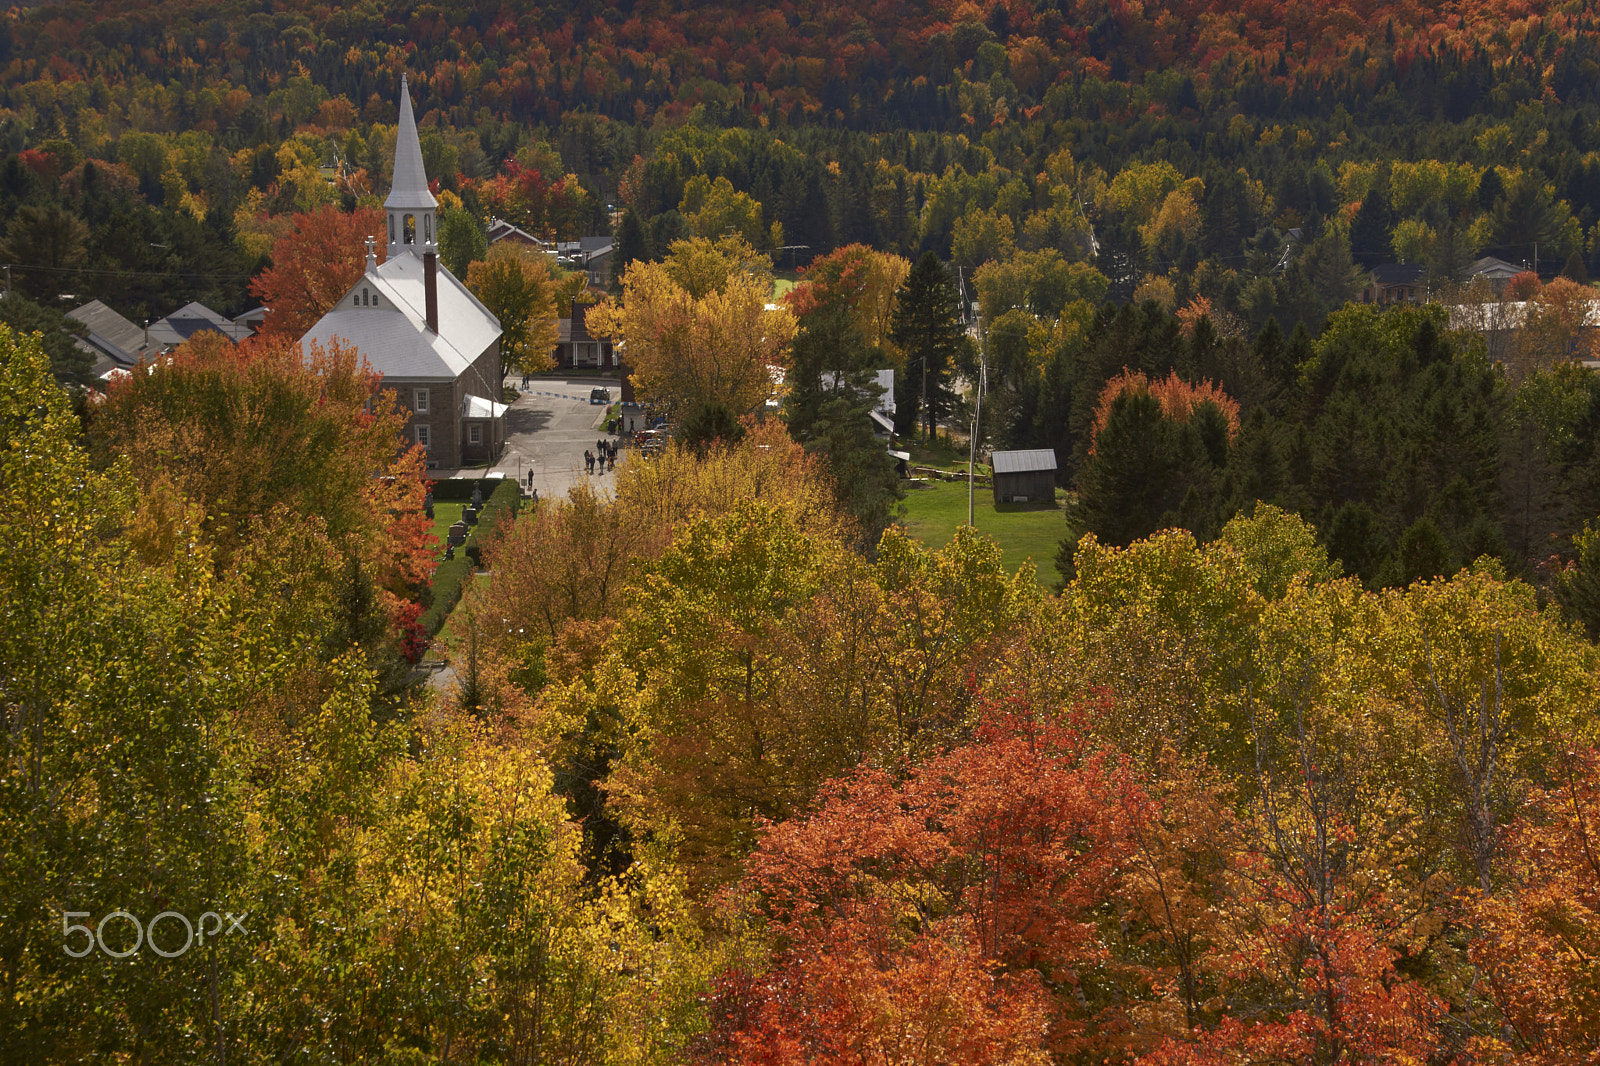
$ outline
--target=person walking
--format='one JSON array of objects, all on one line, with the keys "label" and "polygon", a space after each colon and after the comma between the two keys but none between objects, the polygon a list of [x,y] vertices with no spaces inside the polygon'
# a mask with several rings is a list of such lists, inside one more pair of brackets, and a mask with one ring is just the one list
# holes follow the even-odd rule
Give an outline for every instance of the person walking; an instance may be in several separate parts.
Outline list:
[{"label": "person walking", "polygon": [[586,449],[584,454],[584,458],[586,467],[586,473],[592,474],[594,469],[594,457],[592,452]]}]

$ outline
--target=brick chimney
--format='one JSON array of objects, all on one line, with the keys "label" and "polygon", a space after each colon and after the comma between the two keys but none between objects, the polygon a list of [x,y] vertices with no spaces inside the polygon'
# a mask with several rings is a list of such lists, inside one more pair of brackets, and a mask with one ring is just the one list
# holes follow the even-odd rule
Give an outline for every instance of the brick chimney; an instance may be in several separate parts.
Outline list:
[{"label": "brick chimney", "polygon": [[439,332],[437,278],[437,256],[431,249],[423,255],[425,287],[425,311],[426,323],[430,331],[436,334]]}]

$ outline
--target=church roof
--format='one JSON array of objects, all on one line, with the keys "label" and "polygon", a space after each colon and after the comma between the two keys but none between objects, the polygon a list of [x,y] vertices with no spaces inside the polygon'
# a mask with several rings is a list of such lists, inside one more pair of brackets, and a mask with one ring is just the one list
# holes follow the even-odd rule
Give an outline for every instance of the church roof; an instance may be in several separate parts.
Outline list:
[{"label": "church roof", "polygon": [[[455,379],[501,336],[500,322],[441,263],[437,267],[437,284],[439,333],[432,333],[426,326],[424,263],[413,255],[393,256],[360,279],[335,307],[307,333],[302,343],[316,341],[325,344],[335,337],[355,346],[383,377],[410,379]],[[379,298],[378,306],[357,306],[351,298],[366,288]]]},{"label": "church roof", "polygon": [[400,107],[391,190],[385,202],[385,207],[394,209],[413,208],[434,208],[438,203],[429,189],[407,85],[406,77],[402,75]]}]

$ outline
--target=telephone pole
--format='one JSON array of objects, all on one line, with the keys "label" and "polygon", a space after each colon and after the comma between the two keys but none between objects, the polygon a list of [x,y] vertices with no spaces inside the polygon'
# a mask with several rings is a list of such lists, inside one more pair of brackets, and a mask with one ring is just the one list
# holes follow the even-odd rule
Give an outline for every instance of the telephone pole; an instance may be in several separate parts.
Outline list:
[{"label": "telephone pole", "polygon": [[983,396],[986,389],[986,354],[983,336],[981,314],[977,319],[980,362],[980,379],[978,383],[969,445],[968,526],[975,528],[974,509],[974,494],[976,450],[981,423],[981,408]]}]

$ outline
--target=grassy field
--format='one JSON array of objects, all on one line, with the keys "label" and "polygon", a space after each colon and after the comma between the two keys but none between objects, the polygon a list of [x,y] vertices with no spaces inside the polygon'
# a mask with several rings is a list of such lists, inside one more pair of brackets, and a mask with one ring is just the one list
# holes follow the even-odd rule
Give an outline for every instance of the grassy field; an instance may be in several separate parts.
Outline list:
[{"label": "grassy field", "polygon": [[[974,494],[974,520],[978,529],[995,540],[1002,547],[1005,568],[1014,570],[1030,557],[1036,565],[1039,583],[1053,588],[1061,579],[1053,561],[1066,530],[1061,505],[994,504],[992,490],[979,485]],[[940,548],[949,542],[958,526],[965,523],[967,515],[967,487],[965,483],[934,482],[926,486],[909,489],[904,503],[904,523],[909,533],[929,548]]]}]

